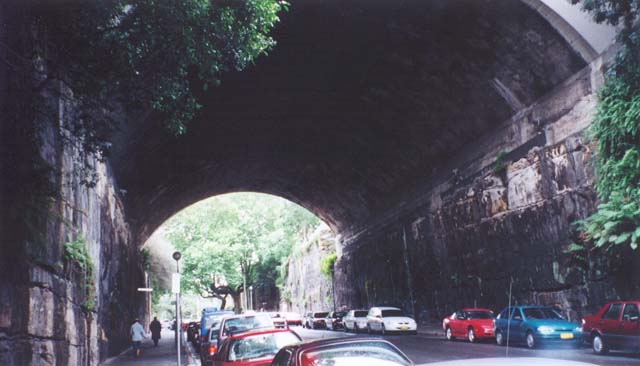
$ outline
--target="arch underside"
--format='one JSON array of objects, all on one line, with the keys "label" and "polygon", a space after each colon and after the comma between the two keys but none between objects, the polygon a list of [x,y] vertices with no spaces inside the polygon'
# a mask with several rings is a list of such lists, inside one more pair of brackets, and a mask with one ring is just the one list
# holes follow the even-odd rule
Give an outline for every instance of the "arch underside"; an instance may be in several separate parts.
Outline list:
[{"label": "arch underside", "polygon": [[246,71],[225,75],[222,86],[204,95],[202,112],[183,137],[172,138],[157,126],[162,122],[152,117],[126,132],[115,146],[113,161],[119,184],[127,190],[126,205],[141,238],[148,236],[159,224],[185,206],[212,195],[240,191],[255,191],[277,195],[298,203],[320,216],[337,232],[346,232],[405,202],[426,186],[451,157],[521,109],[537,100],[586,65],[585,61],[545,18],[524,3],[508,0],[369,1],[294,1],[274,33],[278,46]]}]

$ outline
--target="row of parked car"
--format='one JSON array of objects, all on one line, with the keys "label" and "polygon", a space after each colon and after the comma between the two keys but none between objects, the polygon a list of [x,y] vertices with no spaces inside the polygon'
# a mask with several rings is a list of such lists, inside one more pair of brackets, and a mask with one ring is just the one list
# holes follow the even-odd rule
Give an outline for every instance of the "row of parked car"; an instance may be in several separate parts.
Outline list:
[{"label": "row of parked car", "polygon": [[417,325],[414,319],[404,314],[401,309],[393,307],[373,307],[368,310],[360,309],[356,309],[348,311],[326,312],[307,312],[304,317],[303,324],[305,328],[316,329],[343,330],[349,332],[359,332],[366,331],[370,333],[378,332],[384,334],[388,332],[407,332],[413,334],[417,334]]},{"label": "row of parked car", "polygon": [[446,339],[464,338],[473,343],[481,339],[494,338],[498,345],[505,345],[509,343],[521,343],[532,349],[542,344],[570,343],[580,348],[586,341],[596,354],[603,354],[613,349],[640,351],[640,301],[620,301],[606,304],[596,314],[584,317],[581,324],[567,321],[557,308],[545,306],[515,306],[504,308],[495,318],[492,310],[481,308],[466,308],[456,312],[443,320],[442,325]]},{"label": "row of parked car", "polygon": [[[324,365],[347,366],[361,365],[408,366],[413,364],[409,358],[389,342],[380,339],[336,338],[303,342],[299,335],[286,326],[281,328],[279,319],[285,318],[284,314],[276,313],[253,313],[236,315],[223,311],[203,311],[202,324],[190,324],[186,326],[188,337],[191,333],[191,341],[198,345],[202,366],[301,366]],[[202,335],[199,341],[197,334]],[[195,332],[198,328],[201,332]]]}]

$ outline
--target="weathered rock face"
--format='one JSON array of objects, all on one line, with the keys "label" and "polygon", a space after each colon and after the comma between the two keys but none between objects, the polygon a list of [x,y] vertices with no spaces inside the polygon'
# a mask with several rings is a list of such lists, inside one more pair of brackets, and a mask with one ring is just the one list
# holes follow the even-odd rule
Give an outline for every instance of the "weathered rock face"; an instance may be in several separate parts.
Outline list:
[{"label": "weathered rock face", "polygon": [[[488,134],[451,159],[451,173],[434,182],[424,195],[398,209],[375,226],[370,226],[346,241],[342,256],[338,261],[339,303],[359,307],[377,304],[391,304],[400,306],[424,320],[437,319],[461,306],[486,306],[497,310],[508,303],[510,283],[513,289],[513,298],[516,303],[556,304],[568,310],[574,320],[587,310],[591,310],[619,294],[600,262],[591,263],[590,268],[571,266],[563,249],[572,242],[572,223],[589,215],[595,209],[596,197],[593,188],[592,146],[585,141],[583,130],[588,124],[594,108],[593,92],[600,83],[597,63],[573,77],[550,95],[519,113],[495,131]],[[505,151],[504,164],[494,163],[499,151]]]},{"label": "weathered rock face", "polygon": [[[95,168],[98,183],[91,188],[81,183],[84,158],[75,140],[66,138],[60,127],[76,117],[72,94],[54,82],[42,90],[42,106],[19,100],[28,95],[34,76],[19,68],[10,70],[1,67],[0,90],[9,92],[0,94],[3,155],[2,177],[23,177],[21,181],[2,182],[2,199],[0,270],[0,365],[97,365],[100,359],[120,351],[127,343],[130,320],[141,314],[139,306],[146,301],[135,289],[145,282],[138,249],[131,243],[131,231],[125,220],[124,209],[109,166],[88,156],[88,160]],[[39,39],[15,19],[0,19],[1,23],[15,31],[9,35],[6,28],[0,30],[0,38],[12,51],[2,50],[14,66],[28,61],[18,58],[15,54],[30,55]],[[94,271],[82,269],[76,260],[71,259],[65,247],[71,241],[86,249]],[[51,192],[35,191],[33,181],[41,177],[48,181]],[[38,162],[45,170],[38,171],[32,162]],[[52,197],[42,203],[37,197]],[[28,113],[41,106],[40,113]],[[37,118],[38,122],[33,124],[29,117]],[[37,134],[38,138],[31,139],[29,134]],[[25,208],[24,212],[16,212],[16,208]]]},{"label": "weathered rock face", "polygon": [[321,272],[320,265],[322,258],[335,251],[335,243],[333,234],[328,227],[322,225],[303,242],[298,244],[289,259],[287,267],[287,274],[284,286],[285,290],[281,294],[281,308],[297,312],[302,314],[306,311],[319,311],[333,309],[333,297],[330,279]]}]

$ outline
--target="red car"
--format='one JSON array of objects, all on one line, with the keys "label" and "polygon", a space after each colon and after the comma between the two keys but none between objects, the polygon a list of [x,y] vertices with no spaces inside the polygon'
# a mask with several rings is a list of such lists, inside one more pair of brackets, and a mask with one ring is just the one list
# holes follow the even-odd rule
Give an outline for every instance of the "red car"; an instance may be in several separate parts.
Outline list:
[{"label": "red car", "polygon": [[587,316],[582,320],[583,326],[583,339],[588,343],[592,344],[593,351],[597,354],[605,354],[611,349],[618,349],[631,350],[640,353],[640,300],[638,301],[618,301],[609,303],[602,307],[595,315]]},{"label": "red car", "polygon": [[452,314],[444,319],[442,325],[447,340],[452,340],[457,337],[466,338],[472,343],[483,338],[494,338],[493,320],[494,316],[492,311],[488,309],[478,308],[466,308]]},{"label": "red car", "polygon": [[292,344],[300,342],[301,338],[293,331],[286,329],[255,329],[230,335],[230,336],[223,341],[218,351],[213,357],[213,366],[265,366],[270,365],[274,357],[282,347]]}]

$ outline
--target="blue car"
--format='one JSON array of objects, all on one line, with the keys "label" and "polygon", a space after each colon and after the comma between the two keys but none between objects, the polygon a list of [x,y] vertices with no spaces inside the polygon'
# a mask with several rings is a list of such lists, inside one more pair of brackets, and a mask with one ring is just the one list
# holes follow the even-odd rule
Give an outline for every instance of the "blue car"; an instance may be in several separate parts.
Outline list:
[{"label": "blue car", "polygon": [[494,321],[494,333],[496,338],[496,342],[500,345],[507,345],[507,338],[510,343],[524,343],[529,348],[534,348],[541,344],[559,344],[563,343],[577,346],[581,344],[581,334],[582,330],[579,324],[567,321],[555,308],[546,306],[513,306],[510,308],[506,308],[501,311]]},{"label": "blue car", "polygon": [[232,311],[217,310],[219,308],[206,308],[202,310],[202,314],[200,328],[200,336],[202,341],[205,337],[211,325],[212,324],[226,315],[232,315],[235,313]]}]

